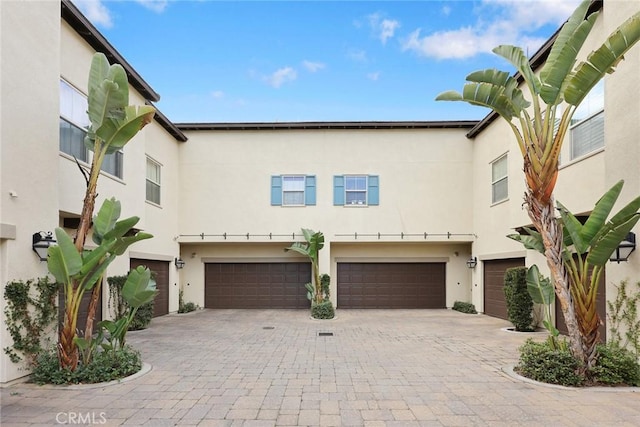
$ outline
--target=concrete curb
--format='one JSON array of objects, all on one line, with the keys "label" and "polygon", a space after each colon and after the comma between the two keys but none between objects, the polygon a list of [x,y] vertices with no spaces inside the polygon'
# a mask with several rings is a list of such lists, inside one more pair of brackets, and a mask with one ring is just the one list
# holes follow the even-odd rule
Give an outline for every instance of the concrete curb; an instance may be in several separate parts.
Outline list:
[{"label": "concrete curb", "polygon": [[623,393],[640,393],[640,387],[575,387],[571,387],[554,384],[550,384],[536,381],[522,376],[516,373],[513,365],[509,365],[500,369],[507,376],[513,379],[526,383],[538,386],[562,390],[566,390],[580,392],[586,392],[588,391],[616,393],[622,392]]}]

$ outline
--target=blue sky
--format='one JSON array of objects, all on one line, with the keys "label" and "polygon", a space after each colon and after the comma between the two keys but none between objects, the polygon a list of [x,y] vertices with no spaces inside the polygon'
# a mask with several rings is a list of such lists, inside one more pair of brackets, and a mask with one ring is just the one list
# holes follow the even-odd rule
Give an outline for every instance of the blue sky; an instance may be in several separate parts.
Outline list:
[{"label": "blue sky", "polygon": [[510,65],[490,52],[498,44],[513,44],[523,47],[532,55],[572,12],[578,4],[578,0],[372,1],[245,1],[181,0],[72,0],[161,97],[156,106],[173,122],[388,121],[459,120],[482,119],[489,111],[461,103],[434,102],[435,96],[446,89],[461,89],[466,75],[477,69],[496,68],[511,71]]}]

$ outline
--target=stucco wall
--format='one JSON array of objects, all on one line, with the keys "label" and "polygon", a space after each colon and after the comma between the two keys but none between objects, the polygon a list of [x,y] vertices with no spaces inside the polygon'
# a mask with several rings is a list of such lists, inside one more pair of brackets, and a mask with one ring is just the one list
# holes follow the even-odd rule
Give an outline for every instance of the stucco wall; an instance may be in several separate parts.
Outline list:
[{"label": "stucco wall", "polygon": [[[0,50],[2,54],[0,77],[0,142],[0,222],[5,230],[11,229],[16,236],[3,235],[0,239],[0,280],[3,290],[6,283],[13,280],[26,280],[46,275],[46,264],[40,262],[31,248],[33,233],[40,231],[52,231],[58,222],[57,191],[58,170],[55,166],[58,153],[58,91],[60,43],[60,5],[56,2],[43,1],[23,2],[0,2]],[[3,352],[0,358],[0,383],[26,374],[21,367],[10,362]],[[4,346],[11,342],[4,320],[1,315],[0,335]],[[0,312],[4,312],[5,298],[0,298]]]}]

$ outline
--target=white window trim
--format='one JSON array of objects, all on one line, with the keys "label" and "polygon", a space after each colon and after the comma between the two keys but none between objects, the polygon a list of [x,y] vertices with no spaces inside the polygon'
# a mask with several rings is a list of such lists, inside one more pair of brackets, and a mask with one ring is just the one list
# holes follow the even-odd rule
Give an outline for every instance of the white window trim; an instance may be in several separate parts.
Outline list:
[{"label": "white window trim", "polygon": [[[508,182],[509,172],[508,174],[509,169],[508,152],[501,155],[490,162],[491,168],[491,206],[495,205],[500,204],[508,200],[509,200]],[[498,200],[494,201],[493,199],[494,189],[494,185],[498,183],[503,180],[507,180],[507,194],[505,198]],[[493,179],[493,168],[496,163],[502,160],[502,159],[506,159],[506,165],[507,163],[506,172],[504,176],[496,180]]]},{"label": "white window trim", "polygon": [[163,164],[149,156],[146,156],[146,160],[145,165],[146,168],[148,167],[148,162],[150,162],[157,166],[159,170],[159,182],[156,182],[147,177],[146,169],[145,168],[145,184],[147,181],[158,186],[159,190],[159,202],[156,202],[147,198],[146,189],[145,185],[145,201],[150,204],[160,207],[162,202],[162,183],[161,185],[162,178],[162,170]]},{"label": "white window trim", "polygon": [[[368,207],[368,175],[355,174],[353,175],[344,175],[344,189],[345,193],[344,198],[344,207]],[[364,190],[347,190],[347,180],[350,178],[365,178],[365,186]],[[348,197],[347,198],[348,193],[362,193],[363,191],[365,196],[364,199],[364,203],[360,204],[361,203],[347,203]]]},{"label": "white window trim", "polygon": [[[282,183],[282,200],[281,207],[304,207],[306,198],[306,175],[296,174],[289,174],[285,175],[281,175]],[[298,193],[301,191],[285,190],[285,184],[286,178],[302,178],[303,183],[302,194],[302,204],[296,203],[286,203],[286,199],[285,194],[290,193]]]},{"label": "white window trim", "polygon": [[569,155],[570,159],[569,163],[577,162],[583,159],[591,156],[604,150],[604,140],[602,146],[590,151],[575,157],[571,157],[574,151],[574,145],[573,130],[578,127],[584,124],[595,117],[599,115],[604,113],[604,108],[600,110],[571,125],[569,128],[569,134],[570,144]]}]

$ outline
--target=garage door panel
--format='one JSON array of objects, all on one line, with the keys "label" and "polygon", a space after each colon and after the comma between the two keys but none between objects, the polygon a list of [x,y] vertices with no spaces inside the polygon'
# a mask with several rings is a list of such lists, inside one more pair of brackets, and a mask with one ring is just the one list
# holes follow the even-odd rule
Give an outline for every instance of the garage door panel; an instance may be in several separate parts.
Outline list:
[{"label": "garage door panel", "polygon": [[206,263],[205,268],[205,308],[309,308],[309,302],[306,297],[306,290],[303,285],[311,280],[311,267],[309,263]]},{"label": "garage door panel", "polygon": [[508,320],[507,309],[504,293],[504,276],[506,269],[525,266],[525,262],[524,258],[508,258],[510,259],[488,260],[483,262],[484,270],[484,314],[503,319]]},{"label": "garage door panel", "polygon": [[168,314],[169,310],[169,266],[171,264],[167,261],[163,261],[139,259],[130,259],[130,268],[135,268],[139,266],[145,266],[155,273],[156,287],[158,293],[154,300],[154,312],[153,317],[156,317]]},{"label": "garage door panel", "polygon": [[343,308],[442,308],[446,307],[445,296],[445,285],[446,267],[444,263],[338,263],[338,307]]}]

